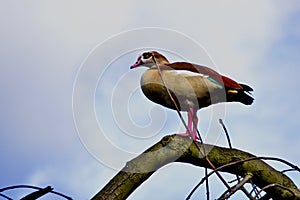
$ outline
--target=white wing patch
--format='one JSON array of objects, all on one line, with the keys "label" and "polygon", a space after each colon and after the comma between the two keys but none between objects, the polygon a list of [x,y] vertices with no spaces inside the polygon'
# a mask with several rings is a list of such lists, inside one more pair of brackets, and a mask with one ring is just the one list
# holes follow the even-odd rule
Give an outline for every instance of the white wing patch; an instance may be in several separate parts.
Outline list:
[{"label": "white wing patch", "polygon": [[198,76],[202,77],[207,78],[210,76],[199,73],[194,72],[186,70],[173,70],[171,71],[179,75],[180,73],[180,75],[189,76]]},{"label": "white wing patch", "polygon": [[207,75],[199,73],[194,72],[187,70],[170,70],[169,73],[173,73],[178,75],[182,75],[184,77],[200,77],[204,78],[208,80],[217,86],[217,87],[222,89],[223,87],[224,86],[217,81]]}]

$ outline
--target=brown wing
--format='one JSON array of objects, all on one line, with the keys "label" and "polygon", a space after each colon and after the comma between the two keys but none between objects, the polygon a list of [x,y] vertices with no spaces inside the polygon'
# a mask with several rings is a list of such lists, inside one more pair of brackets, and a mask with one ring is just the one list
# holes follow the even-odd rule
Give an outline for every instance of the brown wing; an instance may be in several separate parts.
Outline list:
[{"label": "brown wing", "polygon": [[198,65],[184,62],[178,62],[169,64],[165,67],[162,68],[164,69],[185,70],[186,70],[204,75],[209,77],[220,84],[221,85],[225,86],[225,88],[238,89],[243,89],[242,85],[239,84],[233,80],[225,76],[223,76],[214,70],[205,66]]}]

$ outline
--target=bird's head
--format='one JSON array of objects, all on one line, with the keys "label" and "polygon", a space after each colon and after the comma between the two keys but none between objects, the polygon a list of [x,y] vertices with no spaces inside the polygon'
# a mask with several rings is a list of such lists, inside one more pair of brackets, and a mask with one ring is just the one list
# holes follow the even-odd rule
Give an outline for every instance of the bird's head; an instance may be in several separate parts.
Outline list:
[{"label": "bird's head", "polygon": [[141,53],[143,54],[139,56],[135,64],[134,64],[129,68],[132,69],[141,66],[150,67],[148,68],[160,66],[167,64],[169,64],[169,61],[164,56],[159,53],[155,51],[149,51],[151,52],[147,52]]}]

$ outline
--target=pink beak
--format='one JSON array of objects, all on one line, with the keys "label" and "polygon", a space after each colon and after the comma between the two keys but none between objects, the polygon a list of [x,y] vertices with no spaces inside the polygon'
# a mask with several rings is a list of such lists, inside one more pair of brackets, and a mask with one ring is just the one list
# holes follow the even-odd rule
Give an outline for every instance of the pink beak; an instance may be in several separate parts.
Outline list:
[{"label": "pink beak", "polygon": [[134,64],[129,68],[131,69],[135,68],[142,64],[142,62],[139,58],[139,60],[137,60],[135,64]]}]

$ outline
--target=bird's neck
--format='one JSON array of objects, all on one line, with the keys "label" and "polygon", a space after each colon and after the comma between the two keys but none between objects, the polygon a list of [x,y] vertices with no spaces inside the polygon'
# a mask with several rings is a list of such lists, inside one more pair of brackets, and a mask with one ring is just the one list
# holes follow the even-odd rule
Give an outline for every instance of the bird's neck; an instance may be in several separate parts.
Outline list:
[{"label": "bird's neck", "polygon": [[158,67],[163,68],[167,66],[169,64],[170,64],[167,60],[164,60],[157,62],[152,66],[150,67],[153,69],[157,68]]}]

